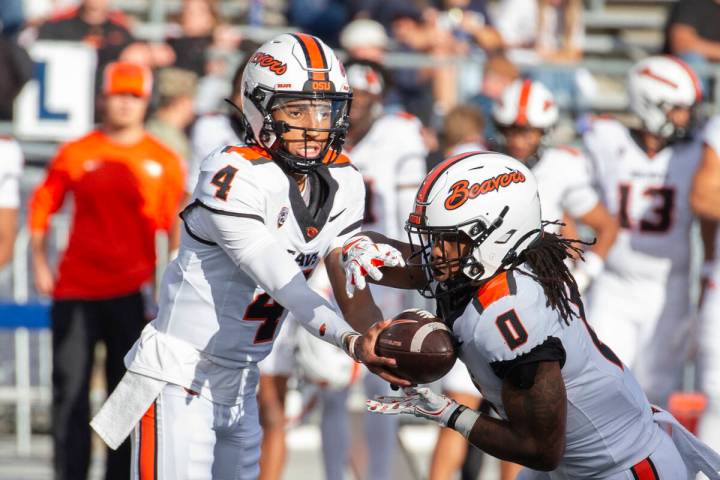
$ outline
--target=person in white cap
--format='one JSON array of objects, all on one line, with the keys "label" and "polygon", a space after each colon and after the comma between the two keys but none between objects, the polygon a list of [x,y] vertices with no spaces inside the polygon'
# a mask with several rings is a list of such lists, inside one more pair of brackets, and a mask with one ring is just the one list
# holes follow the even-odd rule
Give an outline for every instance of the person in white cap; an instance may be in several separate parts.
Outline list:
[{"label": "person in white cap", "polygon": [[348,54],[349,58],[354,59],[363,59],[372,61],[382,63],[385,53],[387,49],[389,40],[384,28],[380,23],[370,19],[357,19],[346,25],[340,34],[340,45]]}]

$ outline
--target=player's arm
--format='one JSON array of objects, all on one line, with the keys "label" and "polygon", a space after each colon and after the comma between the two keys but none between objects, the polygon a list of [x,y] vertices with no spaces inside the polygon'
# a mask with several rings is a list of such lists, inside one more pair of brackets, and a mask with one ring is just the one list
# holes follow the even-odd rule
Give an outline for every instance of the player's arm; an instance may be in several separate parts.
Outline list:
[{"label": "player's arm", "polygon": [[8,208],[0,207],[0,270],[12,259],[14,244],[17,228],[17,208]]},{"label": "player's arm", "polygon": [[261,217],[235,212],[231,214],[213,213],[200,207],[197,213],[191,216],[192,229],[196,229],[222,248],[234,263],[246,273],[277,302],[289,310],[302,326],[315,336],[342,349],[355,359],[366,364],[370,370],[389,382],[399,385],[409,385],[409,382],[393,375],[386,368],[396,364],[393,359],[379,357],[374,354],[374,344],[380,331],[387,325],[383,321],[359,336],[337,313],[329,303],[309,287],[303,273],[277,240],[265,226]]},{"label": "player's arm", "polygon": [[527,388],[518,385],[512,379],[506,378],[503,383],[502,398],[508,420],[499,420],[480,414],[467,436],[469,442],[490,454],[499,458],[521,464],[536,470],[548,471],[556,468],[564,452],[565,444],[566,409],[567,402],[564,381],[562,377],[559,362],[555,361],[538,362],[533,386]]},{"label": "player's arm", "polygon": [[[370,411],[382,414],[410,414],[431,420],[459,432],[472,444],[495,457],[523,465],[535,470],[548,471],[556,469],[565,450],[566,406],[567,402],[564,382],[559,361],[539,361],[523,365],[524,370],[518,370],[503,381],[502,398],[508,420],[500,420],[477,412],[443,395],[434,394],[429,388],[405,388],[406,397],[381,397],[367,402]],[[530,372],[534,381],[530,384],[521,379]]]},{"label": "player's arm", "polygon": [[342,312],[345,319],[354,329],[360,332],[364,332],[372,325],[376,322],[383,320],[382,313],[375,303],[369,289],[356,290],[351,298],[345,289],[346,279],[341,259],[341,248],[336,248],[329,253],[325,258],[325,264],[329,279],[332,286],[335,299]]},{"label": "player's arm", "polygon": [[34,192],[29,205],[30,246],[32,262],[34,283],[38,292],[44,295],[50,295],[54,287],[55,279],[47,255],[47,233],[51,215],[61,207],[66,193],[69,187],[69,176],[64,167],[65,163],[64,154],[62,150],[50,166],[45,180]]},{"label": "player's arm", "polygon": [[698,216],[705,219],[713,221],[720,221],[720,152],[715,151],[711,146],[706,144],[704,147],[702,160],[694,176],[691,188],[690,201],[691,207]]},{"label": "player's arm", "polygon": [[616,218],[611,215],[602,203],[598,202],[592,209],[580,217],[579,221],[589,227],[595,232],[596,240],[590,251],[602,258],[606,259],[610,249],[614,243],[619,231],[619,225]]}]

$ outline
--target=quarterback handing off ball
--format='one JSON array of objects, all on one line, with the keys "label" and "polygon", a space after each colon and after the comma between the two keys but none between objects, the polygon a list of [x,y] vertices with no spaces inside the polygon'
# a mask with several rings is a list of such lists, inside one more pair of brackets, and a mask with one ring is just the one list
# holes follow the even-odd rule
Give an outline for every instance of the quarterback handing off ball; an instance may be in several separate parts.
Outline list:
[{"label": "quarterback handing off ball", "polygon": [[449,329],[442,321],[427,311],[416,309],[408,309],[393,317],[393,322],[380,333],[376,345],[375,351],[377,355],[396,359],[397,365],[394,369],[397,375],[407,379],[415,384],[431,383],[443,377],[453,366],[457,357],[455,342]]}]

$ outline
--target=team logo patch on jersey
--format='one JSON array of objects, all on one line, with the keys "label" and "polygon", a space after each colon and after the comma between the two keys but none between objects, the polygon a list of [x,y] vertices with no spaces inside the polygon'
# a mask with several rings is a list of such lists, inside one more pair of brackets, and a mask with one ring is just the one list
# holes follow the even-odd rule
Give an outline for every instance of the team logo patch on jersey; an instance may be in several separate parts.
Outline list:
[{"label": "team logo patch on jersey", "polygon": [[326,333],[327,327],[325,323],[322,323],[319,329],[319,334],[321,337],[325,335]]},{"label": "team logo patch on jersey", "polygon": [[512,184],[525,182],[525,176],[519,171],[514,170],[507,173],[503,173],[492,178],[487,179],[480,183],[475,183],[471,185],[468,180],[460,180],[454,183],[450,188],[450,193],[446,199],[444,205],[447,210],[453,210],[458,208],[464,204],[468,199],[473,199],[479,196],[507,187]]},{"label": "team logo patch on jersey", "polygon": [[258,64],[261,67],[267,68],[276,75],[283,75],[287,70],[287,65],[279,60],[275,59],[272,55],[266,53],[260,52],[256,52],[250,60],[250,63]]},{"label": "team logo patch on jersey", "polygon": [[308,237],[313,238],[319,233],[318,229],[315,227],[311,226],[306,228],[306,233]]},{"label": "team logo patch on jersey", "polygon": [[277,223],[278,228],[279,228],[285,223],[287,219],[289,214],[289,210],[288,207],[282,207],[278,216]]}]

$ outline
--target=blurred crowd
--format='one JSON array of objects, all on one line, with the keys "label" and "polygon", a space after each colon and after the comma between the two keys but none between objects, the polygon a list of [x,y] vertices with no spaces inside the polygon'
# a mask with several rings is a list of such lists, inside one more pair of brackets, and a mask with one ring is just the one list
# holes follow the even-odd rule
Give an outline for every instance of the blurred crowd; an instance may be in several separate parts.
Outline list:
[{"label": "blurred crowd", "polygon": [[[140,20],[122,10],[110,0],[47,0],[43,2],[8,0],[1,10],[0,61],[7,66],[0,74],[0,118],[11,119],[13,99],[32,74],[32,64],[26,50],[37,40],[84,41],[98,51],[98,73],[109,61],[124,60],[140,63],[159,73],[150,110],[187,132],[195,116],[223,109],[222,99],[232,94],[231,79],[236,68],[264,39],[243,34],[242,26],[293,27],[315,35],[346,52],[347,58],[371,60],[391,65],[391,88],[384,101],[386,106],[416,115],[427,128],[430,151],[439,151],[437,146],[445,115],[458,105],[467,102],[487,115],[488,99],[497,98],[498,92],[520,73],[548,85],[563,109],[575,116],[583,114],[599,91],[591,73],[576,65],[583,57],[585,36],[584,5],[580,0],[500,0],[490,6],[486,0],[302,0],[247,2],[244,9],[227,9],[229,4],[212,0],[184,0],[150,36]],[[694,67],[720,60],[720,5],[713,0],[679,0],[668,11],[664,45],[657,45],[657,52],[674,53]],[[387,58],[395,54],[423,54],[423,60],[402,69]],[[181,135],[172,134],[172,143],[185,153]],[[476,67],[484,63],[484,72]]]}]

